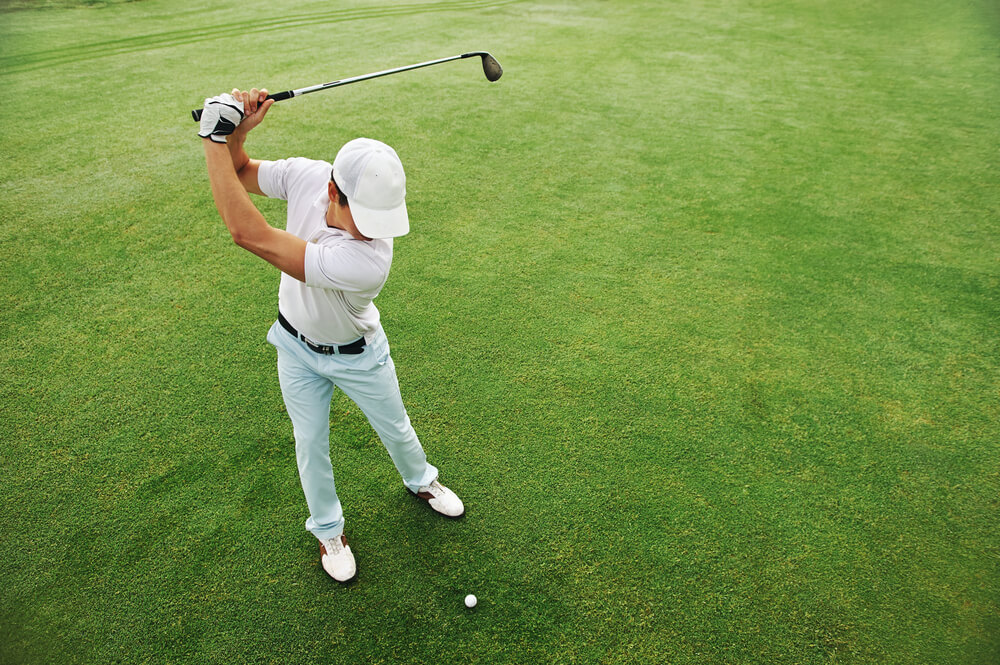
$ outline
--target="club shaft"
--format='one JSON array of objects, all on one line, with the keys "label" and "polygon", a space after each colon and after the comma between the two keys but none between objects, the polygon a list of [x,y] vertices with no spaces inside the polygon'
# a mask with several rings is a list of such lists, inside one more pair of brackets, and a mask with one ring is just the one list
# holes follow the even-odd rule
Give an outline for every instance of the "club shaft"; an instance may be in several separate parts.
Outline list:
[{"label": "club shaft", "polygon": [[[325,83],[268,95],[266,99],[272,99],[279,101],[315,92],[362,81],[421,68],[465,58],[485,55],[483,52],[470,52],[463,54],[419,63],[381,71],[333,81]],[[200,121],[201,109],[191,111],[195,121]]]},{"label": "club shaft", "polygon": [[480,54],[474,53],[468,53],[406,66],[385,70],[379,72],[371,73],[298,89],[292,91],[293,96],[297,96],[309,93],[362,81],[416,69],[464,58]]}]

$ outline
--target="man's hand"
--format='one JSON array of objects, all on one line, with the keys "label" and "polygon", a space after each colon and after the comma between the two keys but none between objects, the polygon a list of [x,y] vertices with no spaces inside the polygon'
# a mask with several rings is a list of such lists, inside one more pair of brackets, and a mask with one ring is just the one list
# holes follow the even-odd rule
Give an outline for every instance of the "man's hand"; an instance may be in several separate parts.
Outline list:
[{"label": "man's hand", "polygon": [[225,94],[206,99],[200,122],[200,130],[198,135],[202,138],[208,138],[217,143],[226,143],[226,137],[234,132],[244,119],[244,101],[230,94]]},{"label": "man's hand", "polygon": [[273,99],[266,99],[268,94],[267,89],[259,89],[254,88],[249,91],[244,91],[234,88],[231,95],[234,99],[242,102],[245,117],[239,125],[237,132],[244,136],[261,122],[274,101]]}]

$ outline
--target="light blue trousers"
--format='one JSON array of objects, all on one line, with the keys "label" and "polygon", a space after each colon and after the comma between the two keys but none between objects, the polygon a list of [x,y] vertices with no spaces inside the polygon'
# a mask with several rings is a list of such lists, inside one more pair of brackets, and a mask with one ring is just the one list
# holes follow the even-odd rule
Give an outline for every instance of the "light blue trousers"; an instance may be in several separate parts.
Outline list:
[{"label": "light blue trousers", "polygon": [[344,517],[334,482],[329,443],[331,401],[335,388],[340,388],[363,412],[384,444],[406,487],[415,492],[437,479],[438,470],[429,464],[403,404],[387,339],[381,327],[360,355],[327,355],[317,354],[275,322],[267,334],[268,341],[276,347],[278,374],[285,406],[293,424],[298,470],[310,515],[305,524],[307,530],[323,540],[340,535],[344,529]]}]

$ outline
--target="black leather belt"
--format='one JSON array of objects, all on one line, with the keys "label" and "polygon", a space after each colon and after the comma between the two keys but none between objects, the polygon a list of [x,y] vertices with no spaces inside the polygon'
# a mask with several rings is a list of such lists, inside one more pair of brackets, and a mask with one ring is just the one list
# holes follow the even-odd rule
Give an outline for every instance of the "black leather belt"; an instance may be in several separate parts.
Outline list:
[{"label": "black leather belt", "polygon": [[278,321],[282,327],[295,337],[303,341],[309,349],[317,353],[325,355],[349,355],[362,353],[366,344],[364,336],[353,342],[342,345],[322,345],[313,343],[295,329],[279,311],[278,317]]}]

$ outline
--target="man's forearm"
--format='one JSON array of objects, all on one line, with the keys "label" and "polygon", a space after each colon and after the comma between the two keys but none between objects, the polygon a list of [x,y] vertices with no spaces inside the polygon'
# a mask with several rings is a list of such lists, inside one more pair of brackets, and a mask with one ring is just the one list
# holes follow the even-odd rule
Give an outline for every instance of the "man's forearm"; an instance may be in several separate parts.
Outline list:
[{"label": "man's forearm", "polygon": [[[242,244],[243,240],[259,232],[266,223],[262,216],[250,200],[247,193],[238,179],[235,158],[232,165],[226,164],[224,146],[206,139],[204,143],[208,172],[213,196],[219,213],[237,244]],[[227,143],[230,159],[233,155],[234,147]],[[240,146],[235,148],[235,152],[245,154],[240,141]]]}]

